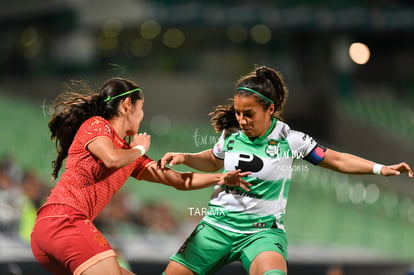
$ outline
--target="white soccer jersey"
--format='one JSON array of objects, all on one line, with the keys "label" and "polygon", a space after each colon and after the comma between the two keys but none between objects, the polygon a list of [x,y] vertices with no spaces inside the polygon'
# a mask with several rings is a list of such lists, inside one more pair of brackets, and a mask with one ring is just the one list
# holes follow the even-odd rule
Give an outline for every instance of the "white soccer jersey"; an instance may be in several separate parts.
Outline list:
[{"label": "white soccer jersey", "polygon": [[209,204],[209,209],[203,219],[207,222],[230,231],[242,233],[251,233],[276,227],[284,230],[283,222],[292,174],[293,159],[305,158],[317,147],[317,143],[309,136],[301,132],[291,130],[288,125],[273,118],[272,125],[266,133],[261,137],[251,140],[241,131],[230,134],[223,132],[219,140],[214,146],[213,153],[217,158],[224,159],[224,171],[239,169],[253,172],[245,179],[252,184],[248,192],[239,187],[225,186],[216,186]]}]

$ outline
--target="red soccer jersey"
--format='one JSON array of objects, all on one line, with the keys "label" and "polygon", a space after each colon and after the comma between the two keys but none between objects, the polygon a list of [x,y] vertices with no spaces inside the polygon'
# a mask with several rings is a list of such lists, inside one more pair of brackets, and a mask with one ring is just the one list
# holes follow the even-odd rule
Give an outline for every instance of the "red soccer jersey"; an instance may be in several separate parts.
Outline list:
[{"label": "red soccer jersey", "polygon": [[49,197],[44,205],[57,204],[65,204],[83,212],[91,221],[105,208],[113,196],[123,185],[130,175],[138,179],[140,175],[153,160],[146,156],[142,156],[129,165],[118,169],[109,169],[97,158],[86,149],[87,145],[96,138],[104,136],[109,137],[116,148],[128,149],[130,146],[116,134],[113,128],[109,122],[101,117],[95,116],[85,121],[79,129],[69,149],[68,156],[66,162],[66,168],[55,188],[53,188]]}]

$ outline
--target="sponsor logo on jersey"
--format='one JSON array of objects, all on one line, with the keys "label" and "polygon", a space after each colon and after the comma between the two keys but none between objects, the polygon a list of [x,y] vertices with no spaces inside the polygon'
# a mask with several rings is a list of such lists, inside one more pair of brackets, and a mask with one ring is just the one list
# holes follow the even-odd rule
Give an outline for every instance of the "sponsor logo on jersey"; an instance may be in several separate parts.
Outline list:
[{"label": "sponsor logo on jersey", "polygon": [[264,164],[261,158],[253,154],[239,154],[238,161],[238,165],[234,168],[239,169],[243,172],[248,171],[255,173],[253,172],[258,172],[263,168]]},{"label": "sponsor logo on jersey", "polygon": [[279,243],[274,243],[283,253],[284,251],[284,250],[283,246]]},{"label": "sponsor logo on jersey", "polygon": [[257,228],[266,228],[266,223],[258,222],[255,223],[254,224],[253,222],[252,227]]},{"label": "sponsor logo on jersey", "polygon": [[229,140],[228,144],[227,145],[227,150],[229,150],[229,151],[234,149],[233,145],[232,147],[231,145],[235,143],[235,140]]},{"label": "sponsor logo on jersey", "polygon": [[231,193],[232,194],[244,197],[247,197],[255,199],[262,199],[263,197],[263,195],[257,194],[251,192],[247,192],[236,188],[232,186],[225,186],[225,192],[229,194]]}]

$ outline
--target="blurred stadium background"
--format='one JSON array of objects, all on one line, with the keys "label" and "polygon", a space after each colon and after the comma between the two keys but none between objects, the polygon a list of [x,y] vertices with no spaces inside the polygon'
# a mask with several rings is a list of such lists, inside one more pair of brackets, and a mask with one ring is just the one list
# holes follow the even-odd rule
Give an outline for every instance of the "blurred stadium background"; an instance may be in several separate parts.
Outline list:
[{"label": "blurred stadium background", "polygon": [[[362,0],[265,1],[109,0],[35,0],[2,0],[0,12],[0,118],[2,129],[0,133],[0,274],[45,274],[33,260],[27,240],[35,210],[53,185],[50,179],[50,164],[55,155],[48,133],[49,106],[67,81],[85,79],[96,89],[109,77],[121,76],[133,79],[143,88],[146,99],[145,114],[142,130],[152,134],[151,158],[158,159],[167,151],[195,152],[211,148],[217,138],[210,126],[208,114],[216,104],[223,104],[232,95],[234,82],[257,64],[271,66],[281,71],[290,90],[285,119],[292,127],[310,134],[323,144],[337,150],[350,152],[386,164],[405,161],[414,166],[414,149],[412,143],[414,135],[414,6],[412,1]],[[290,246],[290,274],[405,275],[414,273],[414,187],[407,177],[349,176],[337,174],[298,161],[290,192],[287,216],[287,229]],[[124,263],[139,274],[160,274],[171,254],[175,252],[198,220],[209,199],[210,189],[187,192],[177,191],[159,184],[132,181],[127,183],[97,221],[100,228],[119,250]],[[219,274],[246,274],[237,263],[223,269]]]}]

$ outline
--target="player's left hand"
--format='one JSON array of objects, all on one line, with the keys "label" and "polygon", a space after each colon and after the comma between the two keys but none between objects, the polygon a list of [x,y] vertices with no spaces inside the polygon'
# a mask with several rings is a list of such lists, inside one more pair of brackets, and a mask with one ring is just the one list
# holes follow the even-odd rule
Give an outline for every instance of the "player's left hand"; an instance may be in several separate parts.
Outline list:
[{"label": "player's left hand", "polygon": [[245,177],[251,174],[251,172],[241,172],[240,168],[238,170],[234,170],[226,173],[223,173],[220,177],[218,184],[221,185],[238,186],[247,191],[250,191],[249,187],[252,184],[242,179],[242,177]]},{"label": "player's left hand", "polygon": [[411,168],[407,163],[403,162],[401,162],[401,163],[388,166],[383,166],[381,170],[381,174],[384,176],[388,176],[399,175],[402,173],[400,172],[407,172],[408,176],[408,177],[413,178],[414,176],[414,174]]}]

